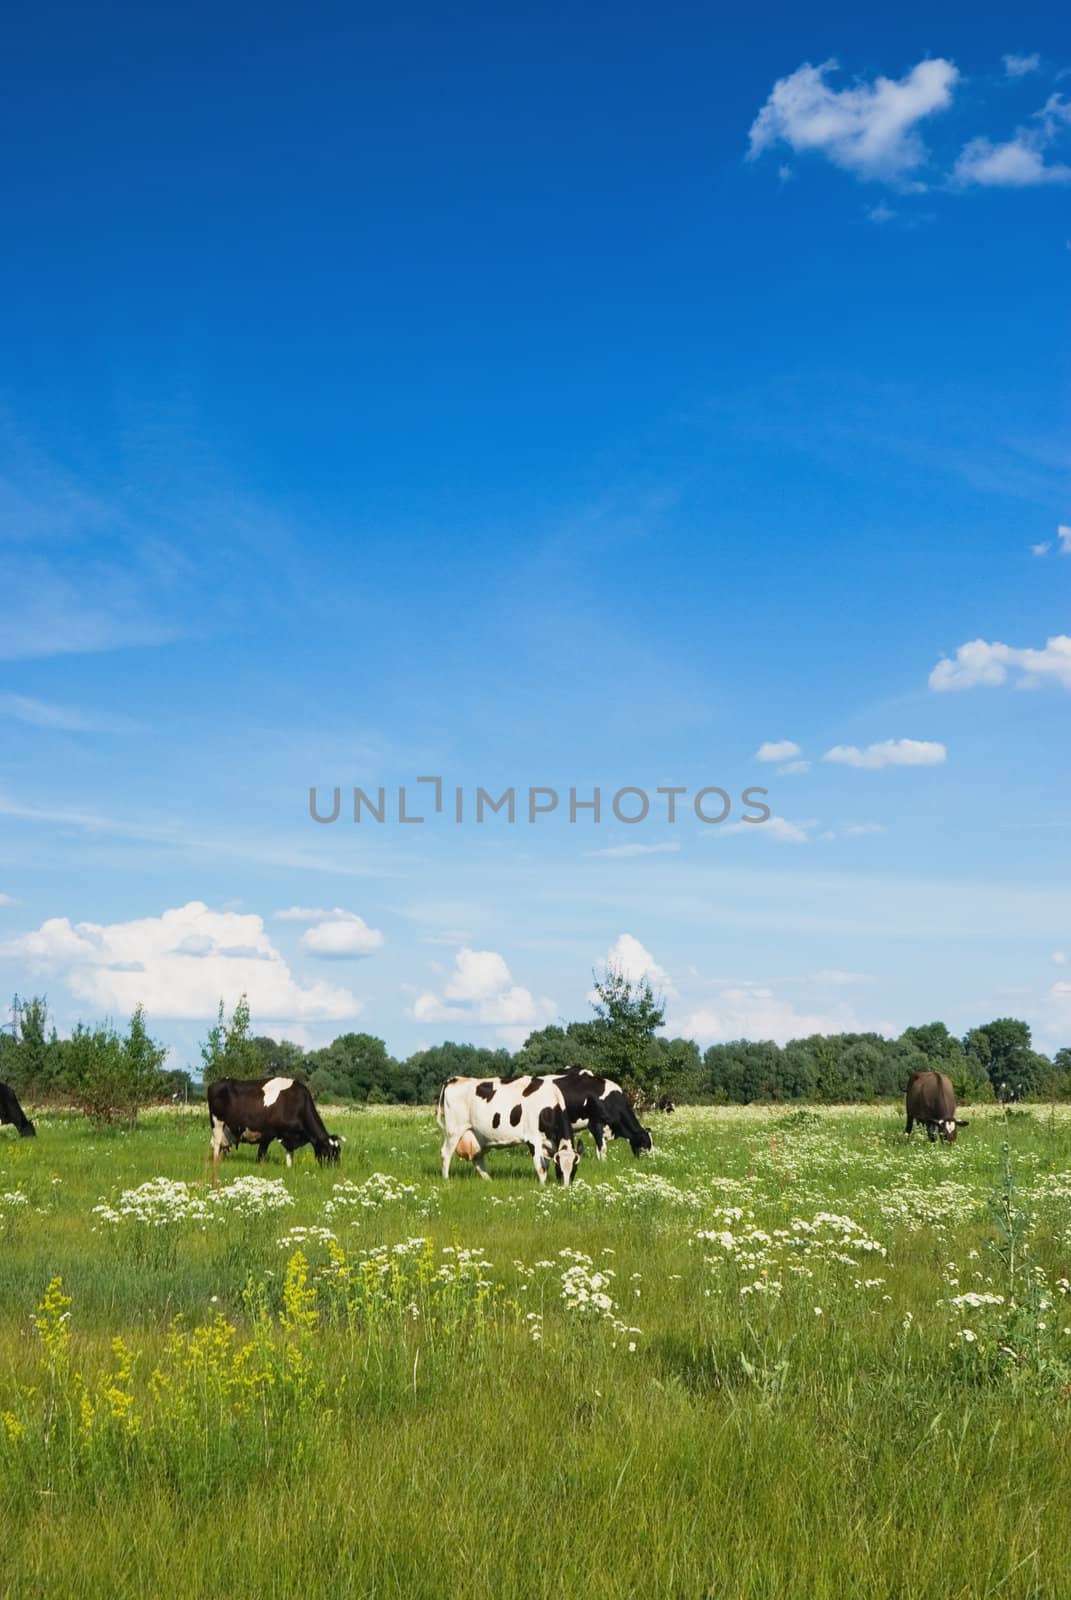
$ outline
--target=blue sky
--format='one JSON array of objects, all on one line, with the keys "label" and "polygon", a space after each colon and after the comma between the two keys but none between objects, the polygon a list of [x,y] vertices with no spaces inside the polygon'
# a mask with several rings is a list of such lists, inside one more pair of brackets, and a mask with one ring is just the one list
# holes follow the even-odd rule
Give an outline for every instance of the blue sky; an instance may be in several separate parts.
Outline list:
[{"label": "blue sky", "polygon": [[[41,7],[14,20],[2,103],[7,145],[0,443],[0,992],[47,992],[60,1025],[146,1003],[155,1032],[190,1060],[218,999],[249,990],[257,1025],[314,1045],[349,1027],[379,1032],[397,1053],[447,1037],[516,1044],[533,1025],[586,1015],[592,968],[610,956],[660,983],[674,1027],[710,1040],[1025,1015],[1046,1049],[1071,1042],[1071,903],[1067,895],[1071,564],[1068,375],[1071,242],[1071,43],[1061,7],[1023,4],[1014,13],[908,5],[877,19],[846,7],[740,14],[702,6],[362,11]],[[430,773],[460,787],[602,789],[605,819],[314,825],[307,788],[399,786]],[[636,827],[612,818],[609,797],[624,786],[768,787],[771,824],[666,822],[662,802]]]}]

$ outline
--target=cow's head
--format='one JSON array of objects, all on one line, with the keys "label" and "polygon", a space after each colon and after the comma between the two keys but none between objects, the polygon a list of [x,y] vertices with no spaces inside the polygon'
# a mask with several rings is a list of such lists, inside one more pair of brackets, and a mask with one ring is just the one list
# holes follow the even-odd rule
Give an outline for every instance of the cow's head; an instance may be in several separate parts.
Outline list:
[{"label": "cow's head", "polygon": [[943,1120],[938,1125],[938,1131],[943,1142],[952,1143],[956,1142],[958,1128],[969,1125],[969,1119],[958,1119],[952,1118]]},{"label": "cow's head", "polygon": [[651,1152],[653,1148],[652,1136],[649,1130],[639,1126],[638,1130],[630,1139],[630,1146],[633,1156],[637,1157],[643,1154]]},{"label": "cow's head", "polygon": [[342,1141],[340,1136],[333,1134],[328,1134],[322,1144],[316,1148],[317,1158],[321,1164],[335,1165],[339,1163],[341,1155],[341,1147]]},{"label": "cow's head", "polygon": [[29,1119],[25,1119],[22,1125],[19,1129],[19,1134],[21,1138],[31,1137],[36,1135],[36,1130],[34,1122]]},{"label": "cow's head", "polygon": [[559,1181],[566,1186],[571,1182],[583,1153],[583,1143],[578,1137],[575,1141],[564,1140],[559,1143],[553,1157],[556,1175]]}]

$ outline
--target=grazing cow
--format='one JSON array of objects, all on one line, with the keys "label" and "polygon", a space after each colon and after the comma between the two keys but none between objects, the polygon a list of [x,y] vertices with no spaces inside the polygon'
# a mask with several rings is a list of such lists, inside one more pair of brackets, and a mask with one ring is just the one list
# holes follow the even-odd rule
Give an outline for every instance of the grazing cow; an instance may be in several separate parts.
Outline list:
[{"label": "grazing cow", "polygon": [[258,1146],[258,1163],[262,1161],[271,1143],[278,1138],[287,1152],[287,1166],[291,1165],[293,1152],[306,1144],[312,1144],[318,1162],[334,1164],[340,1160],[341,1138],[327,1133],[307,1087],[285,1076],[265,1079],[246,1080],[224,1079],[210,1085],[206,1093],[212,1128],[211,1150],[216,1178],[223,1151],[240,1142],[256,1142]]},{"label": "grazing cow", "polygon": [[0,1124],[13,1124],[22,1138],[36,1135],[35,1123],[26,1117],[14,1092],[8,1085],[0,1083]]},{"label": "grazing cow", "polygon": [[554,1076],[554,1081],[563,1095],[568,1117],[574,1127],[586,1125],[592,1134],[598,1159],[605,1159],[607,1138],[627,1138],[633,1154],[637,1156],[652,1149],[651,1133],[640,1124],[622,1088],[614,1081],[583,1068],[574,1067]]},{"label": "grazing cow", "polygon": [[448,1178],[452,1155],[460,1151],[471,1159],[481,1178],[489,1179],[483,1156],[488,1148],[525,1145],[529,1148],[540,1183],[546,1182],[547,1158],[552,1158],[558,1179],[567,1186],[572,1179],[581,1153],[579,1141],[575,1142],[562,1093],[551,1078],[526,1076],[510,1081],[454,1077],[445,1083],[440,1093],[435,1120],[445,1129],[441,1152],[443,1177]]},{"label": "grazing cow", "polygon": [[911,1074],[906,1094],[907,1134],[911,1135],[915,1121],[925,1125],[930,1142],[934,1142],[938,1135],[946,1142],[955,1142],[958,1128],[969,1125],[967,1121],[956,1119],[956,1101],[953,1087],[948,1075],[932,1070],[919,1070]]}]

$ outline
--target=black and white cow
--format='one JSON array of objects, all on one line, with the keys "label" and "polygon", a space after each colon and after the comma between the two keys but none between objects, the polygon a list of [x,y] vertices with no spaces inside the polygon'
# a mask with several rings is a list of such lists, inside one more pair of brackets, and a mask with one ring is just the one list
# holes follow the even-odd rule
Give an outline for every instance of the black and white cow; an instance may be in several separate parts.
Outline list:
[{"label": "black and white cow", "polygon": [[489,1179],[483,1157],[488,1148],[524,1145],[530,1150],[539,1182],[545,1182],[548,1158],[552,1159],[558,1179],[567,1186],[574,1175],[581,1152],[566,1111],[564,1097],[551,1078],[527,1076],[512,1080],[454,1077],[445,1083],[440,1093],[435,1120],[445,1129],[441,1152],[443,1178],[448,1178],[452,1155],[458,1150],[472,1161],[481,1178]]},{"label": "black and white cow", "polygon": [[211,1152],[216,1176],[223,1151],[240,1142],[258,1143],[258,1162],[262,1161],[272,1141],[278,1139],[287,1152],[287,1165],[291,1165],[293,1152],[310,1143],[319,1163],[338,1163],[341,1150],[341,1138],[327,1132],[307,1087],[287,1076],[250,1080],[223,1079],[208,1086],[207,1096],[212,1132]]},{"label": "black and white cow", "polygon": [[35,1136],[36,1131],[34,1123],[26,1117],[14,1092],[8,1085],[0,1083],[0,1124],[12,1124],[22,1138]]},{"label": "black and white cow", "polygon": [[634,1156],[651,1151],[653,1142],[650,1132],[640,1124],[622,1088],[615,1081],[580,1067],[573,1067],[553,1078],[563,1095],[569,1120],[574,1127],[587,1125],[592,1135],[599,1160],[605,1159],[607,1138],[627,1138]]}]

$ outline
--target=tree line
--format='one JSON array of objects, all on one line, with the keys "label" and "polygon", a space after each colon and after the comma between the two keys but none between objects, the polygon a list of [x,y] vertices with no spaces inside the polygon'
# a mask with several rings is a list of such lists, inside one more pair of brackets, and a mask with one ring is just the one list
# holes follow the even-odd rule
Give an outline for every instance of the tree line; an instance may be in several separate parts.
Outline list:
[{"label": "tree line", "polygon": [[793,1102],[862,1103],[900,1098],[912,1071],[931,1067],[949,1074],[960,1100],[1071,1099],[1071,1047],[1058,1050],[1051,1058],[1033,1049],[1030,1026],[1019,1018],[997,1018],[956,1037],[941,1021],[910,1027],[894,1040],[875,1033],[817,1034],[787,1042],[736,1040],[700,1049],[694,1040],[663,1035],[664,1005],[648,983],[612,970],[596,977],[593,1018],[536,1030],[516,1052],[448,1041],[397,1060],[380,1037],[352,1031],[315,1050],[255,1032],[244,995],[228,1016],[222,1003],[201,1047],[200,1071],[164,1070],[166,1049],[151,1038],[140,1006],[122,1032],[109,1023],[78,1024],[67,1039],[58,1037],[43,996],[14,1002],[12,1027],[0,1034],[0,1075],[24,1100],[74,1105],[99,1124],[135,1125],[139,1110],[148,1104],[199,1097],[202,1086],[223,1077],[287,1076],[307,1084],[319,1101],[367,1104],[428,1104],[449,1076],[504,1076],[556,1072],[576,1064],[615,1078],[648,1102],[735,1104]]}]

